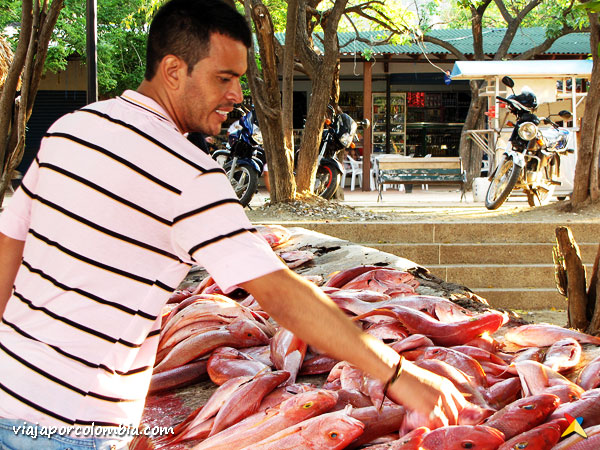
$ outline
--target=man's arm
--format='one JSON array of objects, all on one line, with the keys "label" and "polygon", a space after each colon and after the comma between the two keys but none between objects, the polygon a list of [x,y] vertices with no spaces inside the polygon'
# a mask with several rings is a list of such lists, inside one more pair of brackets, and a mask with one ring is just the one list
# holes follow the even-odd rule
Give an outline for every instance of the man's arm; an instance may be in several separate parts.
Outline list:
[{"label": "man's arm", "polygon": [[243,284],[242,287],[253,295],[264,309],[278,324],[291,331],[298,337],[334,358],[347,361],[361,368],[369,368],[368,372],[380,380],[388,380],[393,374],[393,368],[400,358],[395,351],[381,341],[363,332],[356,324],[351,322],[337,306],[314,284],[305,280],[291,270],[280,270]]},{"label": "man's arm", "polygon": [[[288,329],[301,339],[339,360],[345,360],[382,381],[386,382],[392,378],[400,357],[393,349],[374,337],[363,332],[345,316],[343,312],[316,286],[289,270],[281,270],[242,284],[242,287],[253,295],[265,310],[280,325]],[[425,414],[435,413],[435,419],[439,420],[439,425],[455,424],[460,410],[465,403],[464,398],[450,381],[416,366],[405,360],[402,364],[402,371],[396,382],[389,386],[388,395],[397,402],[418,410]]]},{"label": "man's arm", "polygon": [[7,303],[11,295],[16,275],[22,259],[23,251],[25,242],[13,239],[0,232],[0,266],[3,270],[0,270],[0,318],[2,317]]}]

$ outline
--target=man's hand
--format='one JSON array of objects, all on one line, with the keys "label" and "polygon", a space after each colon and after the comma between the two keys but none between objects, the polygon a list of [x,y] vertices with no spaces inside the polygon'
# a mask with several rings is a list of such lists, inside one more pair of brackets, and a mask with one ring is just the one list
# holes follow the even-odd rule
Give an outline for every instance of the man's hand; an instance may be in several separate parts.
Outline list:
[{"label": "man's hand", "polygon": [[457,424],[460,411],[464,408],[467,402],[451,381],[429,371],[419,367],[407,360],[403,360],[401,374],[393,384],[389,386],[387,394],[393,401],[415,410],[429,417],[433,425],[438,427]]}]

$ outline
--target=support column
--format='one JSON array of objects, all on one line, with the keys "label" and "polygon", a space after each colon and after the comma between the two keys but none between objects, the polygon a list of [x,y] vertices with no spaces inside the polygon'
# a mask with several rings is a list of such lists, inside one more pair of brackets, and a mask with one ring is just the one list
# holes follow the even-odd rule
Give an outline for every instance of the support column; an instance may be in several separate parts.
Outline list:
[{"label": "support column", "polygon": [[98,100],[97,67],[97,0],[87,0],[86,7],[86,55],[87,77],[87,103],[89,104]]},{"label": "support column", "polygon": [[371,129],[373,120],[372,113],[372,67],[373,63],[370,61],[365,61],[363,65],[363,90],[364,94],[363,103],[363,118],[369,120],[370,126],[363,129],[363,176],[362,191],[370,191],[370,177],[372,144],[372,133]]}]

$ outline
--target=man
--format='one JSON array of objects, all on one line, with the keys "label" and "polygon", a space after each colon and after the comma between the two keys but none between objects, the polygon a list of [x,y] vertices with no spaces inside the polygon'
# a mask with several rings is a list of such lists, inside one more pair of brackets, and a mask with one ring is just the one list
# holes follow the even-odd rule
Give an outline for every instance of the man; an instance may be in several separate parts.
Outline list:
[{"label": "man", "polygon": [[[319,289],[286,268],[251,226],[219,165],[185,138],[187,132],[216,135],[235,104],[243,100],[239,80],[246,69],[246,57],[251,37],[243,17],[219,0],[172,0],[158,11],[149,31],[146,76],[137,91],[127,91],[116,99],[95,103],[60,119],[48,130],[37,157],[0,219],[0,398],[0,447],[19,448],[121,448],[131,436],[95,436],[94,428],[136,426],[140,421],[159,336],[161,308],[194,263],[205,267],[226,293],[239,286],[252,294],[279,324],[336,358],[345,359],[383,381],[394,378],[387,391],[390,398],[432,415],[440,423],[454,423],[464,400],[450,382],[406,362],[399,367],[400,356],[378,340],[359,331]],[[32,425],[61,429],[50,441],[45,437],[34,440],[12,427]]]}]

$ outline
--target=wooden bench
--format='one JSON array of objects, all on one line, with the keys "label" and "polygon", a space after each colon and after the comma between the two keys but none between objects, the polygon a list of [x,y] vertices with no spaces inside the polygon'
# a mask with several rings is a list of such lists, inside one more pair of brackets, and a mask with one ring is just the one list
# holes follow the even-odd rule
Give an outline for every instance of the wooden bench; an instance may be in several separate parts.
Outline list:
[{"label": "wooden bench", "polygon": [[461,202],[465,195],[466,172],[463,168],[461,158],[459,157],[446,157],[414,158],[395,155],[388,155],[380,157],[376,161],[376,176],[378,191],[378,201],[382,200],[383,184],[459,184],[461,188]]}]

